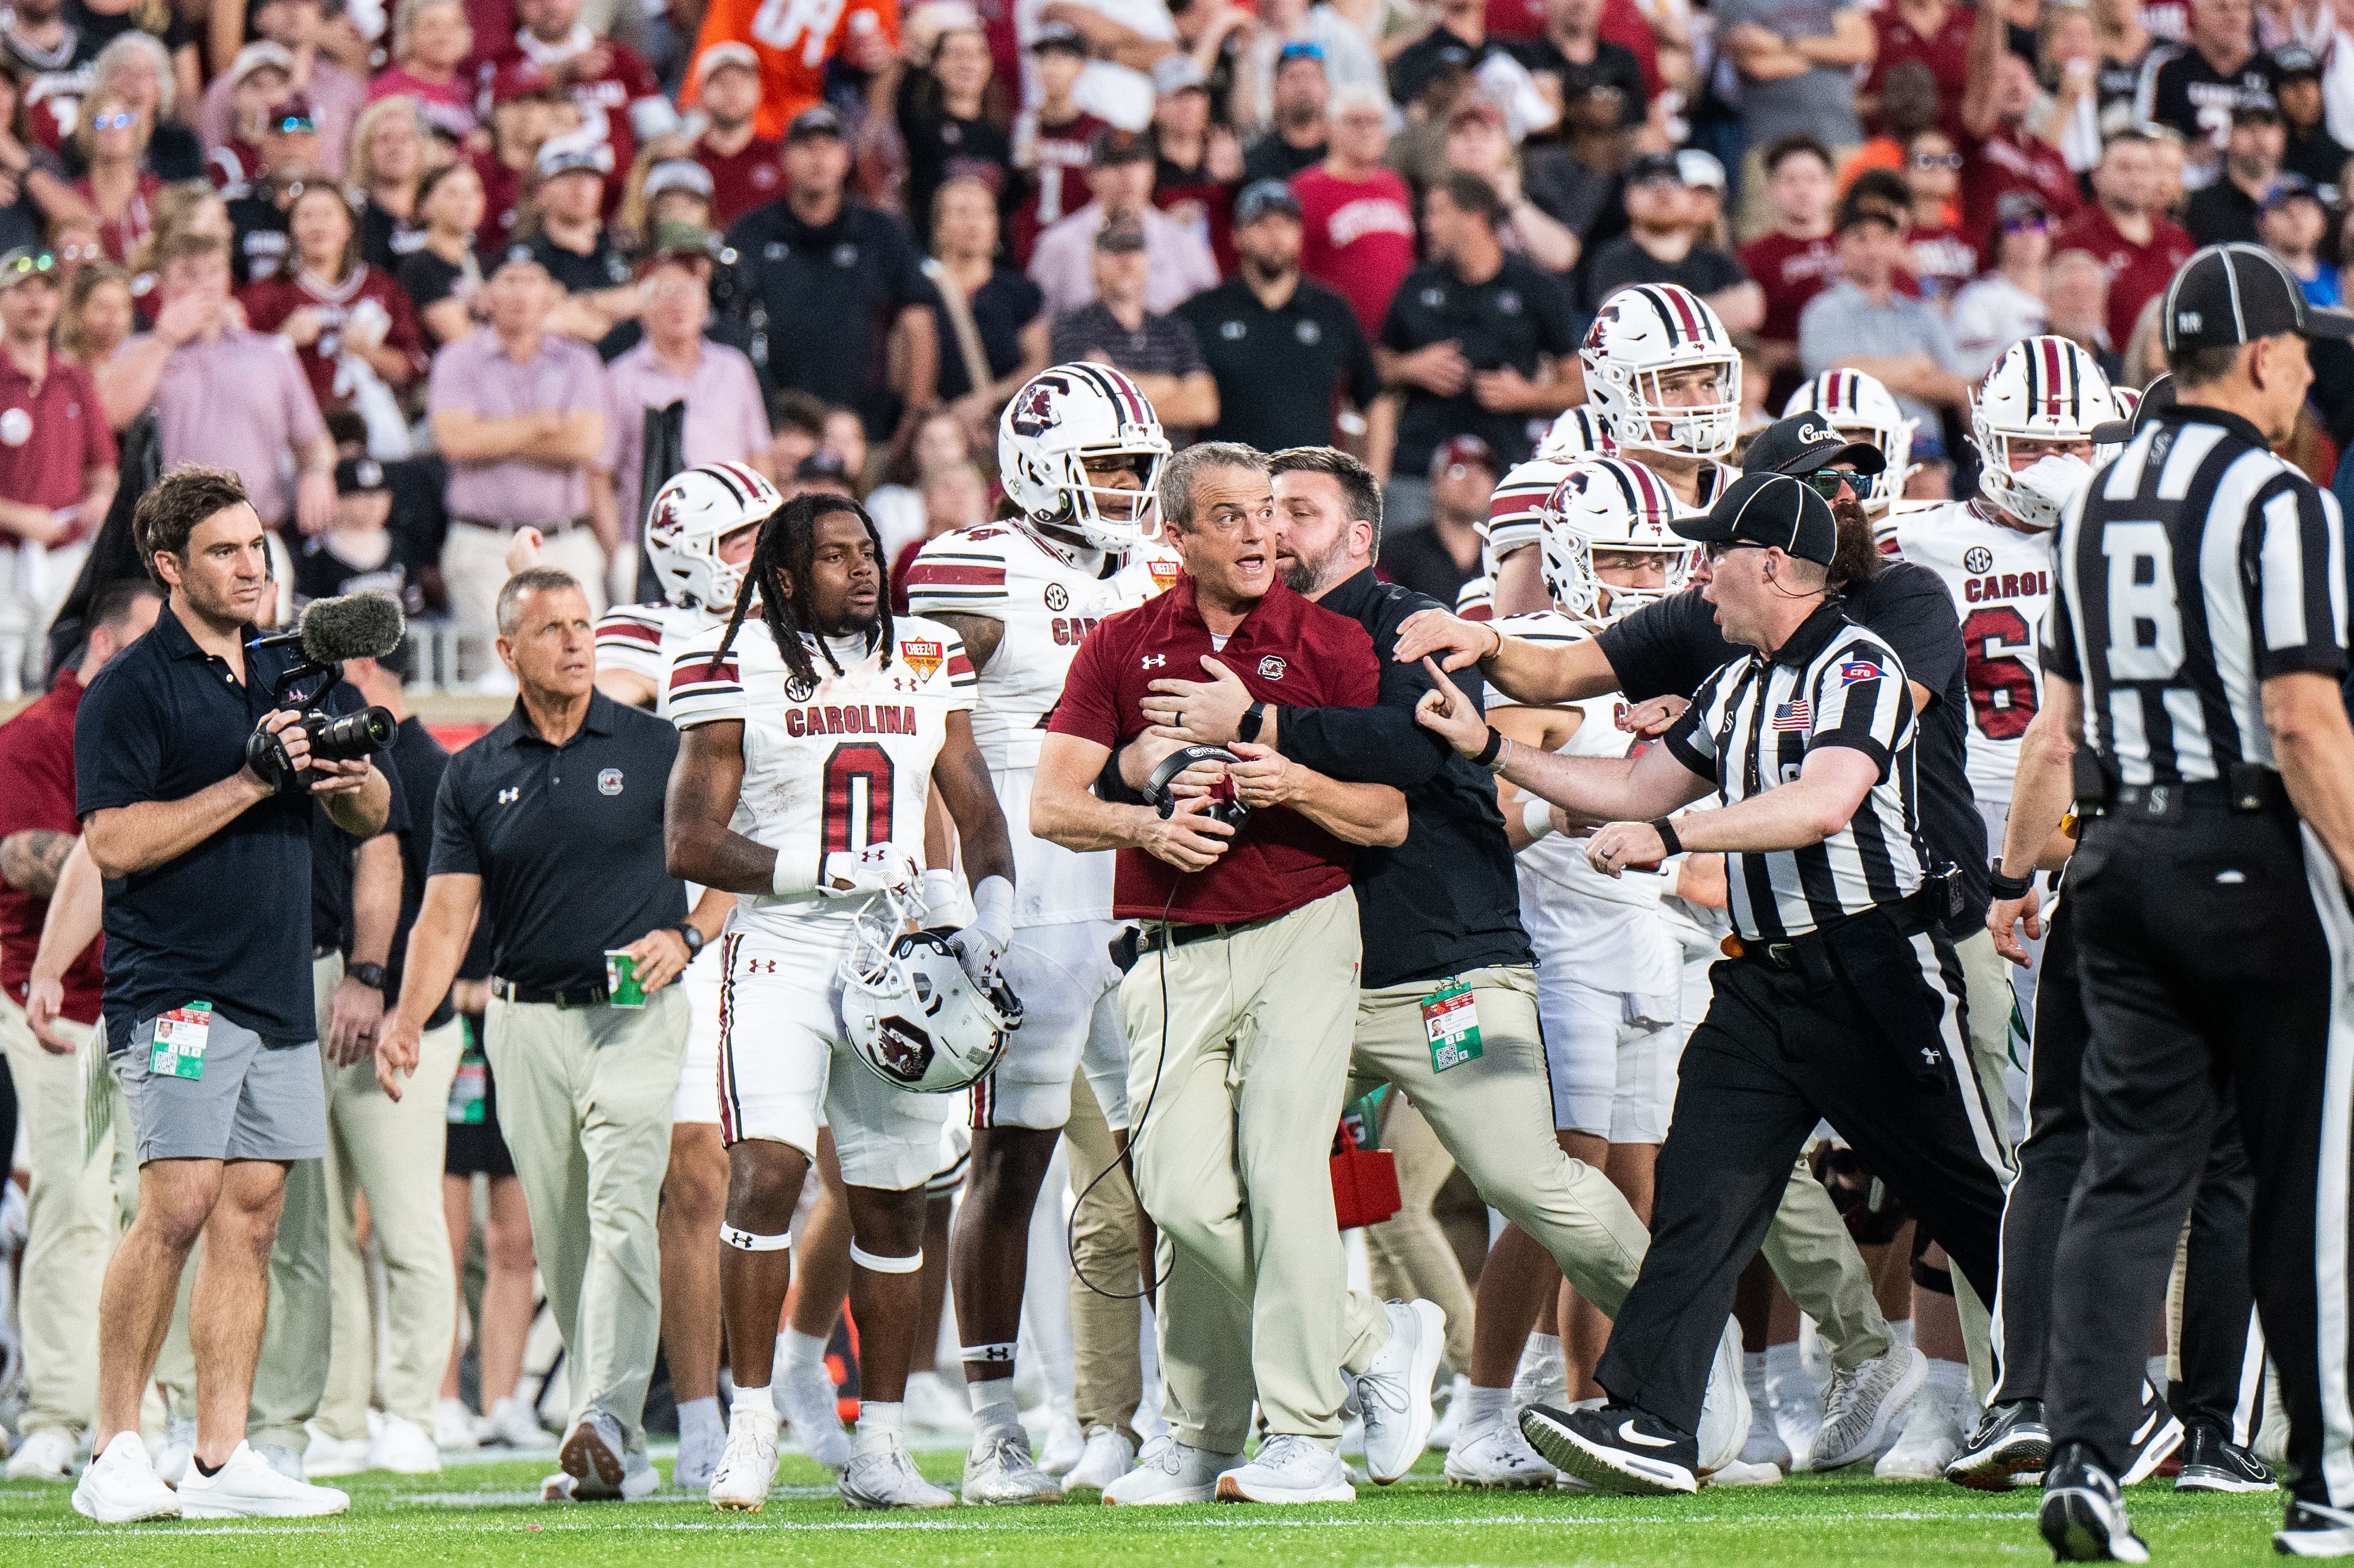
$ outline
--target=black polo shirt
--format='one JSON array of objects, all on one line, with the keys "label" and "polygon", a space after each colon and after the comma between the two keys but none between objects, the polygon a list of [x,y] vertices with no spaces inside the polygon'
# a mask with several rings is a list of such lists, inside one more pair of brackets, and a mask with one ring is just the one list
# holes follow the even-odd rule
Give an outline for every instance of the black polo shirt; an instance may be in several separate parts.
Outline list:
[{"label": "black polo shirt", "polygon": [[[1414,720],[1415,706],[1434,685],[1419,663],[1399,663],[1392,655],[1404,620],[1422,609],[1451,608],[1395,584],[1382,583],[1369,568],[1333,588],[1315,602],[1364,626],[1380,660],[1379,699],[1366,707],[1281,707],[1278,716],[1279,748],[1287,758],[1331,778],[1399,787],[1405,794],[1410,821],[1406,840],[1395,848],[1360,847],[1352,878],[1361,910],[1363,985],[1369,988],[1437,980],[1482,967],[1532,964],[1534,956],[1517,916],[1520,885],[1491,776]],[[1483,692],[1475,665],[1452,677],[1477,705]]]},{"label": "black polo shirt", "polygon": [[[265,799],[185,854],[147,870],[106,881],[104,892],[105,983],[103,1009],[110,1042],[121,1049],[137,1022],[193,1001],[210,1001],[219,1015],[276,1044],[302,1044],[317,1036],[312,978],[311,797],[296,793]],[[152,632],[107,664],[84,694],[75,729],[76,811],[85,822],[99,810],[186,798],[240,771],[247,737],[272,706],[272,683],[296,659],[292,650],[247,648],[242,684],[223,660],[204,652],[168,607]]]},{"label": "black polo shirt", "polygon": [[[334,950],[349,959],[354,935],[354,898],[357,849],[364,841],[344,831],[323,810],[313,812],[312,825],[312,941],[314,957]],[[387,816],[382,833],[405,834],[413,829],[411,808],[397,762],[387,754],[375,758],[389,787]],[[355,696],[349,705],[332,709],[336,712],[358,711],[363,706]],[[349,687],[337,687],[338,693],[349,692]]]},{"label": "black polo shirt", "polygon": [[664,792],[679,740],[670,722],[596,694],[581,726],[561,748],[546,742],[518,706],[497,727],[451,759],[436,798],[429,874],[466,874],[482,878],[482,916],[493,929],[493,972],[524,989],[568,991],[604,985],[604,951],[628,946],[655,929],[682,924],[687,913],[684,886],[665,871],[663,838]]},{"label": "black polo shirt", "polygon": [[[1428,263],[1410,272],[1394,296],[1380,336],[1383,346],[1402,354],[1452,339],[1475,372],[1511,366],[1533,380],[1543,356],[1561,358],[1575,353],[1579,340],[1568,291],[1561,281],[1520,255],[1507,252],[1497,273],[1482,283],[1467,284],[1446,263]],[[1437,445],[1454,435],[1477,434],[1508,464],[1525,461],[1534,450],[1529,414],[1483,409],[1469,381],[1458,395],[1445,398],[1417,387],[1405,387],[1392,471],[1407,475],[1426,472]]]},{"label": "black polo shirt", "polygon": [[787,201],[779,198],[744,216],[728,230],[727,244],[737,252],[745,277],[740,307],[760,316],[755,329],[765,349],[756,356],[777,387],[810,391],[826,402],[856,408],[873,437],[888,433],[896,406],[885,379],[885,347],[892,325],[901,310],[935,302],[936,293],[921,270],[921,255],[898,220],[878,210],[846,201],[832,223],[812,227],[795,216]]},{"label": "black polo shirt", "polygon": [[[438,792],[451,757],[414,715],[401,720],[389,756],[397,776],[393,795],[396,810],[405,809],[406,825],[399,828],[403,876],[401,909],[386,969],[386,993],[388,1002],[398,996],[408,937],[420,907],[429,870]],[[453,1013],[446,996],[440,1000],[425,1027],[440,1027]]]},{"label": "black polo shirt", "polygon": [[591,249],[585,253],[559,245],[543,232],[530,240],[531,253],[568,294],[591,293],[629,284],[632,272],[628,259],[611,242],[610,230],[600,225]]},{"label": "black polo shirt", "polygon": [[1175,313],[1190,323],[1219,391],[1220,418],[1205,439],[1244,442],[1267,452],[1299,446],[1331,444],[1335,393],[1360,408],[1369,407],[1380,391],[1377,369],[1353,310],[1341,294],[1303,277],[1283,306],[1269,311],[1239,276],[1182,302]]}]

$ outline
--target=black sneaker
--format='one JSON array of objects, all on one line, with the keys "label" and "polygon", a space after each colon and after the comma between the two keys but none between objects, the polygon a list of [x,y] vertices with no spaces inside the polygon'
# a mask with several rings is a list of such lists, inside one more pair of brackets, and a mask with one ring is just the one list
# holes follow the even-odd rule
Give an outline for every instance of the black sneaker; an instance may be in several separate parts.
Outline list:
[{"label": "black sneaker", "polygon": [[2147,1563],[2148,1548],[2133,1531],[2115,1481],[2094,1460],[2082,1444],[2069,1443],[2058,1450],[2045,1476],[2045,1489],[2039,1518],[2039,1531],[2054,1553],[2055,1561]]},{"label": "black sneaker", "polygon": [[1558,1468],[1606,1492],[1637,1495],[1691,1494],[1699,1483],[1696,1437],[1634,1406],[1613,1404],[1598,1410],[1569,1412],[1544,1405],[1531,1405],[1520,1411],[1521,1432],[1541,1455]]},{"label": "black sneaker", "polygon": [[2203,1421],[2190,1425],[2181,1447],[2182,1462],[2174,1488],[2178,1491],[2255,1492],[2276,1489],[2277,1482],[2271,1468],[2247,1449],[2231,1442],[2222,1429]]},{"label": "black sneaker", "polygon": [[2119,1487],[2130,1487],[2146,1479],[2182,1444],[2183,1425],[2147,1378],[2142,1383],[2143,1404],[2129,1441],[2135,1455],[2125,1472],[2115,1479]]},{"label": "black sneaker", "polygon": [[1981,1491],[2007,1491],[2022,1483],[2020,1478],[2042,1470],[2050,1460],[2052,1443],[2041,1399],[2021,1399],[1988,1407],[1974,1432],[1944,1471],[1946,1480]]},{"label": "black sneaker", "polygon": [[2272,1540],[2275,1552],[2281,1554],[2308,1557],[2334,1557],[2354,1555],[2354,1513],[2293,1498],[2287,1505],[2284,1525]]}]

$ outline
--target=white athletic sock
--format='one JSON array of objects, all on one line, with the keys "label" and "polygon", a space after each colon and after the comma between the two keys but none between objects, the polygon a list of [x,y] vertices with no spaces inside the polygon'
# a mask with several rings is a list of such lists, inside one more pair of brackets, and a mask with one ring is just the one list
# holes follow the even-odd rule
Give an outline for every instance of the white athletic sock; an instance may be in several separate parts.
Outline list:
[{"label": "white athletic sock", "polygon": [[1765,1354],[1765,1380],[1771,1402],[1777,1410],[1819,1410],[1824,1392],[1807,1368],[1801,1346],[1795,1341],[1769,1346]]},{"label": "white athletic sock", "polygon": [[904,1403],[863,1400],[855,1429],[855,1446],[861,1454],[875,1452],[887,1446],[890,1440],[904,1434]]},{"label": "white athletic sock", "polygon": [[1481,1430],[1506,1416],[1511,1408],[1511,1392],[1510,1388],[1490,1388],[1473,1384],[1465,1392],[1463,1417],[1458,1427],[1458,1433],[1468,1435]]},{"label": "white athletic sock", "polygon": [[1914,1348],[1914,1326],[1912,1318],[1890,1320],[1889,1327],[1892,1344],[1892,1353],[1899,1353]]},{"label": "white athletic sock", "polygon": [[1515,1372],[1514,1385],[1525,1384],[1539,1387],[1554,1383],[1565,1376],[1565,1364],[1563,1359],[1561,1340],[1557,1336],[1533,1332],[1529,1338]]},{"label": "white athletic sock", "polygon": [[823,1366],[827,1343],[826,1340],[804,1333],[789,1326],[779,1335],[776,1353],[779,1369],[787,1372],[804,1372]]},{"label": "white athletic sock", "polygon": [[2169,1358],[2167,1353],[2162,1352],[2147,1357],[2146,1362],[2146,1376],[2151,1386],[2163,1399],[2169,1384]]},{"label": "white athletic sock", "polygon": [[1928,1361],[1926,1386],[1942,1393],[1959,1404],[1967,1395],[1970,1385],[1970,1372],[1967,1363],[1932,1358]]},{"label": "white athletic sock", "polygon": [[731,1408],[732,1417],[740,1419],[746,1410],[764,1411],[774,1420],[776,1409],[770,1387],[767,1384],[752,1387],[739,1384],[735,1388]]},{"label": "white athletic sock", "polygon": [[676,1407],[682,1445],[700,1441],[724,1441],[724,1425],[717,1398],[714,1395],[680,1403]]},{"label": "white athletic sock", "polygon": [[1743,1371],[1744,1389],[1752,1404],[1754,1416],[1770,1414],[1772,1403],[1767,1384],[1767,1352],[1743,1352]]},{"label": "white athletic sock", "polygon": [[990,1433],[1020,1425],[1013,1378],[1007,1377],[968,1383],[967,1389],[973,1414],[977,1439]]}]

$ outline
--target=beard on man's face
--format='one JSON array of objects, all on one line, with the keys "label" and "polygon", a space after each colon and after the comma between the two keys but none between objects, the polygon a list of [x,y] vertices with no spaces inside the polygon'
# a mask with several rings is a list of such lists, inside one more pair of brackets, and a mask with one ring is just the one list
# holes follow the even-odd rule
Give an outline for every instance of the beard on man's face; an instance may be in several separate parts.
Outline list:
[{"label": "beard on man's face", "polygon": [[1837,529],[1837,551],[1828,572],[1834,588],[1850,588],[1867,583],[1878,575],[1886,561],[1873,537],[1872,526],[1861,503],[1851,499],[1833,503],[1832,510]]}]

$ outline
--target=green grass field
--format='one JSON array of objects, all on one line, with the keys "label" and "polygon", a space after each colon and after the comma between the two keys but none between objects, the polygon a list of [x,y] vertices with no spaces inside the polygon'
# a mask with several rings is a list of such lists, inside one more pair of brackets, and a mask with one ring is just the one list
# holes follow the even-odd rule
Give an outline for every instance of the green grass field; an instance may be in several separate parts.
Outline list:
[{"label": "green grass field", "polygon": [[[1363,1488],[1354,1507],[1281,1509],[1239,1506],[1124,1510],[1080,1503],[1054,1508],[884,1515],[846,1513],[811,1461],[792,1455],[767,1510],[757,1516],[719,1516],[699,1499],[558,1507],[537,1504],[536,1481],[554,1467],[547,1459],[454,1467],[437,1478],[350,1479],[353,1510],[333,1520],[95,1527],[71,1512],[67,1486],[0,1485],[0,1565],[166,1567],[198,1563],[270,1568],[408,1563],[645,1567],[661,1563],[852,1563],[867,1568],[1385,1568],[1389,1565],[1744,1565],[1831,1568],[1845,1564],[2041,1563],[2049,1559],[2032,1526],[2033,1493],[1988,1498],[1944,1485],[1877,1484],[1867,1477],[1800,1478],[1776,1489],[1711,1491],[1678,1501],[1457,1490],[1441,1481],[1435,1454],[1416,1477],[1389,1489]],[[2268,1542],[2280,1513],[2279,1497],[2179,1497],[2161,1483],[2128,1494],[2137,1523],[2164,1565],[2274,1562]],[[926,1474],[954,1487],[961,1456],[942,1450],[921,1456]]]}]

